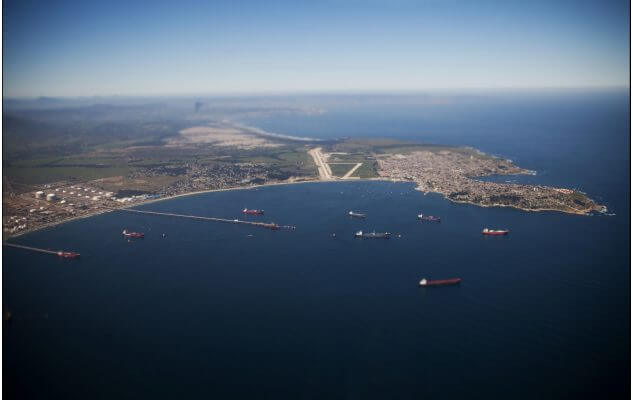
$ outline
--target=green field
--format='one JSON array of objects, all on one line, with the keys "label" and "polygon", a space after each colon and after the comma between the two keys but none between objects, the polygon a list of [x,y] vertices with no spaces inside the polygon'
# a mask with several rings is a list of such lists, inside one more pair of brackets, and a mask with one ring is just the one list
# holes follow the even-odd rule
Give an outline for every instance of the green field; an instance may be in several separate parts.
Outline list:
[{"label": "green field", "polygon": [[369,178],[374,178],[379,176],[376,169],[376,161],[367,161],[362,164],[351,176],[353,177],[364,178],[364,179]]},{"label": "green field", "polygon": [[95,168],[89,167],[52,167],[48,166],[44,167],[12,167],[4,168],[4,174],[12,181],[25,184],[40,184],[66,180],[73,180],[84,181],[124,175],[128,174],[134,169],[126,166],[104,167]]},{"label": "green field", "polygon": [[250,155],[241,155],[238,157],[232,157],[222,160],[224,162],[236,162],[245,163],[250,162],[252,163],[267,164],[282,171],[285,171],[296,174],[313,176],[317,175],[317,168],[312,159],[303,148],[291,149],[293,148],[284,148],[264,151],[259,150]]},{"label": "green field", "polygon": [[337,177],[341,177],[345,175],[350,169],[354,167],[354,164],[332,164],[330,163],[328,164],[332,172],[332,175]]}]

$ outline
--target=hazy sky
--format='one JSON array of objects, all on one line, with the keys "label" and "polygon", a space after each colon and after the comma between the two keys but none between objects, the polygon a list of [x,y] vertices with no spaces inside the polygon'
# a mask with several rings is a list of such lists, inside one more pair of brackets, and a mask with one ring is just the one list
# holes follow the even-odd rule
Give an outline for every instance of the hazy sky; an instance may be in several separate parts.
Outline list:
[{"label": "hazy sky", "polygon": [[413,90],[435,88],[492,88],[629,86],[629,1],[453,1],[449,0],[387,1],[316,1],[242,2],[237,0],[188,2],[184,1],[45,1],[3,0],[3,96],[62,96],[235,93],[305,91]]}]

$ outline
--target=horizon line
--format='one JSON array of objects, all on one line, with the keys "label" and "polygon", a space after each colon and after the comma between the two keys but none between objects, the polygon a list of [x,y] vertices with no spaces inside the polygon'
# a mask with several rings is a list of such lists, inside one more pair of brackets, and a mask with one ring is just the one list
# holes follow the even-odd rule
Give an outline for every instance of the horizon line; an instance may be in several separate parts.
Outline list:
[{"label": "horizon line", "polygon": [[56,95],[52,94],[13,96],[3,94],[3,102],[7,100],[73,99],[108,98],[147,98],[178,97],[182,98],[191,97],[266,97],[289,96],[334,95],[394,95],[407,95],[424,94],[440,92],[510,92],[514,91],[521,92],[550,91],[576,91],[581,90],[592,91],[615,90],[630,90],[630,85],[549,86],[535,87],[537,86],[524,87],[447,87],[404,89],[314,89],[282,90],[276,91],[272,90],[250,91],[245,90],[209,92],[167,92],[128,94],[103,94],[81,95]]}]

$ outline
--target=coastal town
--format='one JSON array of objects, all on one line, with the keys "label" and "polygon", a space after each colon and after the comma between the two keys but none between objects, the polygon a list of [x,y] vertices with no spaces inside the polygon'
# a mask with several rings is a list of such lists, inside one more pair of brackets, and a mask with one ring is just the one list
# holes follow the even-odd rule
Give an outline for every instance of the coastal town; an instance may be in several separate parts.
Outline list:
[{"label": "coastal town", "polygon": [[59,182],[42,185],[34,190],[18,193],[11,192],[3,194],[3,237],[15,236],[73,219],[94,215],[159,199],[165,199],[186,194],[207,191],[253,187],[258,185],[311,180],[309,176],[290,176],[272,168],[267,168],[262,164],[250,163],[241,165],[202,166],[193,164],[184,166],[179,170],[166,171],[164,167],[151,167],[133,172],[126,176],[127,182],[141,181],[170,172],[177,177],[171,184],[159,187],[152,191],[129,189],[129,186],[123,186],[121,177],[95,180],[83,183]]},{"label": "coastal town", "polygon": [[452,150],[430,151],[417,151],[406,155],[394,154],[383,156],[378,160],[380,177],[401,181],[414,181],[417,185],[417,191],[440,193],[453,202],[469,203],[481,206],[502,206],[513,207],[528,211],[559,211],[576,214],[585,214],[598,211],[605,212],[606,208],[597,204],[579,191],[563,188],[557,188],[540,185],[530,185],[505,182],[501,183],[485,181],[477,178],[495,175],[517,175],[534,174],[534,172],[515,166],[511,161],[490,156],[473,149],[459,148]]}]

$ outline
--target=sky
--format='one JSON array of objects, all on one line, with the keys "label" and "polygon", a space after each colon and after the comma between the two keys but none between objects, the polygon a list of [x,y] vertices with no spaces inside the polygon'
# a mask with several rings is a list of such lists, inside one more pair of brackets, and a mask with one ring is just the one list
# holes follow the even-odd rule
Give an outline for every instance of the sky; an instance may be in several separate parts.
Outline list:
[{"label": "sky", "polygon": [[630,1],[516,1],[428,0],[406,1],[198,1],[54,1],[3,0],[3,97],[143,95],[179,95],[320,92],[411,91],[434,89],[468,89],[630,87]]}]

